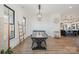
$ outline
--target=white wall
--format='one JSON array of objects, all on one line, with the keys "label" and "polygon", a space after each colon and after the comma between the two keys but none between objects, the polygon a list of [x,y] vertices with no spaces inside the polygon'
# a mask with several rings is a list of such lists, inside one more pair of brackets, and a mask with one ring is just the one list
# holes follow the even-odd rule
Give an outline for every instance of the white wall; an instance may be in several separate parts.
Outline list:
[{"label": "white wall", "polygon": [[27,33],[28,35],[32,34],[33,30],[45,30],[46,31],[48,35],[53,37],[55,35],[55,31],[59,31],[59,33],[57,35],[61,36],[60,35],[60,20],[59,22],[60,18],[59,15],[54,15],[50,16],[43,16],[42,20],[40,21],[36,18],[38,17],[29,17],[29,19],[27,21]]},{"label": "white wall", "polygon": [[10,47],[12,47],[12,48],[16,46],[18,43],[19,45],[19,32],[18,29],[19,31],[18,26],[18,21],[21,22],[22,22],[23,18],[23,16],[26,16],[25,13],[22,8],[19,7],[21,6],[13,5],[7,5],[14,10],[15,10],[15,38],[10,40]]},{"label": "white wall", "polygon": [[[0,50],[3,49],[7,49],[8,47],[8,21],[6,21],[7,19],[7,17],[5,17],[4,12],[4,5],[0,5]],[[21,6],[13,5],[6,5],[9,6],[11,9],[15,10],[15,38],[10,40],[10,47],[13,48],[18,44],[19,44],[19,35],[18,32],[19,34],[18,29],[18,21],[22,22],[23,18],[23,16],[26,16],[25,13],[22,8],[19,7]]]},{"label": "white wall", "polygon": [[0,51],[2,48],[2,44],[3,46],[2,42],[3,36],[2,38],[2,33],[3,21],[3,11],[2,13],[3,9],[1,8],[3,8],[1,4],[0,6]]}]

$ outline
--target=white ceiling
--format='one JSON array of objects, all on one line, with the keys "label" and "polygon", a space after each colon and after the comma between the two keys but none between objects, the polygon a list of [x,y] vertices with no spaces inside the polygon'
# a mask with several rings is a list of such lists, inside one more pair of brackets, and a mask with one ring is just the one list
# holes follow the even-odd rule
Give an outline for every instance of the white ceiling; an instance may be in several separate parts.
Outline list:
[{"label": "white ceiling", "polygon": [[[47,15],[52,15],[57,14],[64,15],[75,14],[79,15],[79,4],[41,4],[41,11],[44,16]],[[38,12],[38,4],[20,4],[22,5],[18,5],[26,11],[26,13],[27,13],[31,16],[35,16]],[[72,6],[72,8],[69,8],[69,6]]]}]

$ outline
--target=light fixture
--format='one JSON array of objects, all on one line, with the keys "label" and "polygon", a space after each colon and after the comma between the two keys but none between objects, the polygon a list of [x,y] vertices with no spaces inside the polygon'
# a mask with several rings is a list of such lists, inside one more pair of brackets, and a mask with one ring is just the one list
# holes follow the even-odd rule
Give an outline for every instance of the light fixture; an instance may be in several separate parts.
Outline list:
[{"label": "light fixture", "polygon": [[41,8],[41,5],[39,3],[38,8],[39,12],[37,13],[37,17],[40,22],[42,18]]},{"label": "light fixture", "polygon": [[72,7],[73,6],[69,6],[70,10]]}]

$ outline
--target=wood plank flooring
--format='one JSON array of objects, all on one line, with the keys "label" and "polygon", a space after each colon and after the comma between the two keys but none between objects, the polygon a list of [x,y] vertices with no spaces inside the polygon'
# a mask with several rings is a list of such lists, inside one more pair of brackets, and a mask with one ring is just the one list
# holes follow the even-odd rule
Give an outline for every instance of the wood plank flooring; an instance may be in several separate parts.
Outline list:
[{"label": "wood plank flooring", "polygon": [[13,50],[15,55],[16,54],[78,54],[79,52],[79,37],[62,37],[58,39],[57,39],[50,37],[48,38],[46,42],[47,42],[47,50],[33,50],[31,49],[32,41],[30,37],[28,37],[28,38],[24,40],[21,44],[17,45]]}]

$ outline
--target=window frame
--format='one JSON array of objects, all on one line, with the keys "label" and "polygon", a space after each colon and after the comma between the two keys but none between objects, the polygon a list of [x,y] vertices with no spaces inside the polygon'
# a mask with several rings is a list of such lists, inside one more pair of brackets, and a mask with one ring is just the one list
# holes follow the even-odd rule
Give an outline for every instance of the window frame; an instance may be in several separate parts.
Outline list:
[{"label": "window frame", "polygon": [[[14,38],[15,38],[15,15],[15,11],[8,6],[4,4],[4,7],[8,8],[8,15],[9,17],[8,17],[9,29],[9,34],[11,33],[10,29],[11,31],[10,26],[13,25],[14,27],[14,35],[13,33],[14,36],[11,38],[10,36],[10,40]],[[13,15],[13,23],[10,23],[10,19],[9,19],[10,15],[9,14],[9,10],[12,11]]]}]

